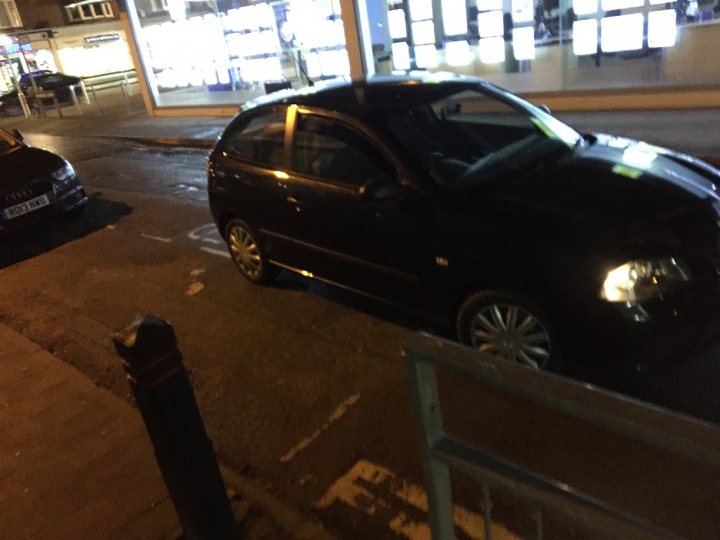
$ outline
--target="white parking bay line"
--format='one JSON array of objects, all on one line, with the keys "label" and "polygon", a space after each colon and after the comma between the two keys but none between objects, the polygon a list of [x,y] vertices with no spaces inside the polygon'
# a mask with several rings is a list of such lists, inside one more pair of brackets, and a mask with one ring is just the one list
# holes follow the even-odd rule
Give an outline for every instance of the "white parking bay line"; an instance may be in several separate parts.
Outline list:
[{"label": "white parking bay line", "polygon": [[[374,515],[379,508],[393,511],[395,506],[406,508],[410,506],[415,508],[424,518],[428,511],[428,500],[423,488],[397,476],[389,469],[366,460],[360,460],[351,469],[332,484],[314,506],[318,509],[325,509],[337,501],[342,502],[368,515]],[[388,528],[397,534],[415,540],[431,539],[431,532],[427,521],[413,519],[403,511],[397,510],[388,524]],[[455,525],[469,537],[475,539],[484,538],[484,522],[481,516],[459,505],[453,505],[453,518]],[[493,522],[492,527],[493,538],[501,540],[514,540],[519,538],[501,525]]]},{"label": "white parking bay line", "polygon": [[222,239],[207,237],[203,237],[202,240],[204,242],[210,243],[218,245],[223,243]]},{"label": "white parking bay line", "polygon": [[204,246],[200,248],[201,250],[211,254],[223,257],[230,259],[231,257],[229,253],[227,251],[215,249]]},{"label": "white parking bay line", "polygon": [[144,233],[140,233],[141,237],[166,243],[171,243],[173,239],[163,237],[148,235]]},{"label": "white parking bay line", "polygon": [[297,454],[309,446],[323,431],[327,430],[330,425],[344,416],[350,407],[356,403],[360,399],[360,394],[354,394],[342,402],[324,424],[311,435],[305,438],[296,445],[280,458],[280,462],[287,462],[294,458]]}]

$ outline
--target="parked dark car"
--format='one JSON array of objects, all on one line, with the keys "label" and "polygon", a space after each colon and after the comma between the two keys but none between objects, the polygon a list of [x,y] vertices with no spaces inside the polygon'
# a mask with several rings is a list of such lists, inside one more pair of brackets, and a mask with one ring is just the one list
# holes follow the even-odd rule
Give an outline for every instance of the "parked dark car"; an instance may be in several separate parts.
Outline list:
[{"label": "parked dark car", "polygon": [[563,362],[597,351],[637,355],[672,351],[671,345],[685,347],[712,332],[720,303],[720,200],[716,190],[720,171],[695,158],[637,141],[605,135],[582,135],[537,106],[477,78],[432,76],[387,76],[352,82],[335,82],[308,90],[279,92],[245,105],[228,125],[208,159],[209,208],[240,272],[252,282],[268,282],[282,268],[453,320],[460,342],[537,368],[558,369]]},{"label": "parked dark car", "polygon": [[[25,73],[21,75],[19,82],[20,87],[27,96],[32,93],[32,85],[31,74],[34,79],[36,87],[46,91],[52,90],[55,96],[61,104],[67,104],[72,103],[71,93],[69,87],[81,83],[81,78],[47,70],[41,70],[30,73]],[[9,92],[0,96],[0,114],[8,116],[12,115],[23,114],[16,89]]]},{"label": "parked dark car", "polygon": [[59,156],[48,151],[31,147],[23,143],[21,134],[15,129],[12,134],[0,128],[0,232],[17,229],[54,216],[77,216],[83,211],[87,197],[71,164]]}]

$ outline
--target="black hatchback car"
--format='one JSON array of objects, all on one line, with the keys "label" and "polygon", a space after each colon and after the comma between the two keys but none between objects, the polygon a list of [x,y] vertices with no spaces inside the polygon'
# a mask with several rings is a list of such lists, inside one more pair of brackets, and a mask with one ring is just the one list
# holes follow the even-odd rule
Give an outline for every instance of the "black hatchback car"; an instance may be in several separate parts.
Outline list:
[{"label": "black hatchback car", "polygon": [[692,157],[641,142],[604,135],[582,135],[540,108],[478,78],[427,76],[388,76],[353,82],[336,82],[306,90],[279,92],[243,106],[218,141],[209,158],[208,192],[211,211],[240,272],[252,282],[266,282],[282,268],[453,320],[460,342],[537,368],[558,369],[563,361],[591,351],[635,352],[647,347],[669,352],[668,345],[693,343],[712,327],[720,302],[720,198],[716,192],[720,171]]},{"label": "black hatchback car", "polygon": [[71,164],[61,157],[46,150],[31,147],[23,143],[21,134],[15,130],[12,134],[0,128],[0,232],[18,229],[53,216],[78,216],[82,211],[87,201],[87,197]]}]

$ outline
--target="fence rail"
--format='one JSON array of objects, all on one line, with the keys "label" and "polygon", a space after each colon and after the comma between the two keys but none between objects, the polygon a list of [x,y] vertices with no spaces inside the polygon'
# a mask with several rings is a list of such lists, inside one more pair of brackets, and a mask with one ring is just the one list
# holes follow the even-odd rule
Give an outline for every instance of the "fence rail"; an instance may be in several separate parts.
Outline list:
[{"label": "fence rail", "polygon": [[[454,533],[450,469],[479,481],[482,493],[486,538],[491,538],[491,489],[519,498],[535,509],[536,538],[543,538],[544,511],[561,516],[580,530],[617,538],[675,538],[681,535],[633,513],[620,509],[560,482],[485,451],[445,431],[437,381],[437,368],[449,369],[483,387],[497,391],[510,398],[532,402],[533,407],[576,418],[602,431],[603,437],[616,436],[641,442],[650,447],[700,464],[711,471],[710,478],[717,478],[720,470],[720,430],[712,425],[582,383],[534,370],[489,356],[441,339],[418,334],[407,344],[406,351],[415,401],[415,409],[422,439],[422,450],[430,510],[431,528],[435,539],[444,540],[454,538]],[[718,497],[717,487],[707,497]]]}]

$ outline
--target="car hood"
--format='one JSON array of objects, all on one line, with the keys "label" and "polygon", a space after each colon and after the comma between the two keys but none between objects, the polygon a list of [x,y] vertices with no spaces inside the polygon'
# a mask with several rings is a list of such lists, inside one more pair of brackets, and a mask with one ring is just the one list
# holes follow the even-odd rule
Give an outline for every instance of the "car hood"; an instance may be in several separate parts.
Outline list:
[{"label": "car hood", "polygon": [[6,190],[18,188],[29,181],[42,178],[49,178],[50,174],[61,167],[65,161],[59,156],[44,150],[24,145],[20,145],[9,151],[0,154],[0,170],[4,172],[0,176],[0,190]]},{"label": "car hood", "polygon": [[624,239],[632,243],[662,245],[704,242],[716,243],[720,216],[720,196],[716,190],[720,182],[720,171],[693,157],[630,139],[598,134],[591,136],[593,141],[576,150],[573,155],[559,164],[498,187],[495,196],[528,213],[588,231],[612,240]]}]

